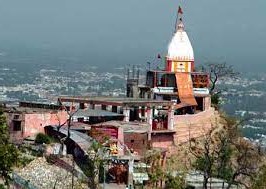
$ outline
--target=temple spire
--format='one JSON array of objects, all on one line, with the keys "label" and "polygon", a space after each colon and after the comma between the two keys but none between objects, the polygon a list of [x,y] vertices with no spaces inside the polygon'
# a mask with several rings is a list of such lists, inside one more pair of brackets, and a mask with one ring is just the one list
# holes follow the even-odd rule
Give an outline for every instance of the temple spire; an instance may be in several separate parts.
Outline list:
[{"label": "temple spire", "polygon": [[182,19],[183,11],[180,5],[178,8],[178,12],[176,20],[175,28],[175,32],[179,31],[183,31],[184,29],[184,25]]}]

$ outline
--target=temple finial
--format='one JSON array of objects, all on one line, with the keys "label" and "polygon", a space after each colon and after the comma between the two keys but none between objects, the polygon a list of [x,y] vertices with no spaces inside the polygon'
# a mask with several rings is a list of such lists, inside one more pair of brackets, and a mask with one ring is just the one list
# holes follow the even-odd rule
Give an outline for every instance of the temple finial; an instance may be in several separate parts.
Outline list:
[{"label": "temple finial", "polygon": [[178,8],[178,14],[181,15],[183,14],[183,11],[180,5]]},{"label": "temple finial", "polygon": [[182,17],[183,11],[181,7],[181,6],[178,7],[178,11],[175,27],[175,32],[182,30],[184,30],[184,25],[182,21]]}]

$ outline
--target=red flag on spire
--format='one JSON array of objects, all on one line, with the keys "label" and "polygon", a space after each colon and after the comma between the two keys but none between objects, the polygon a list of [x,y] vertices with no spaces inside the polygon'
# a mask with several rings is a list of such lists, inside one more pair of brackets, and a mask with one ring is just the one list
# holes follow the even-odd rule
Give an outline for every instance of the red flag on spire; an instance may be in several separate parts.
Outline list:
[{"label": "red flag on spire", "polygon": [[179,6],[178,10],[178,14],[183,14],[182,8]]}]

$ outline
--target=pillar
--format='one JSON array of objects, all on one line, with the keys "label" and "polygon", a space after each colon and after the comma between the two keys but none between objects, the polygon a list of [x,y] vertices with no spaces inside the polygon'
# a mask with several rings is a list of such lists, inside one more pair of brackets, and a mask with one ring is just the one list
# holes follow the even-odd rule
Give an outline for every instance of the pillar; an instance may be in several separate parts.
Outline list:
[{"label": "pillar", "polygon": [[170,130],[174,130],[174,111],[172,107],[169,107],[168,112],[168,123],[167,127],[169,127],[166,129]]},{"label": "pillar", "polygon": [[139,120],[141,120],[143,116],[142,115],[142,108],[143,107],[139,106],[138,111],[138,116]]},{"label": "pillar", "polygon": [[130,109],[126,107],[124,107],[123,110],[124,120],[125,122],[129,122],[130,113]]},{"label": "pillar", "polygon": [[148,107],[147,110],[147,123],[151,125],[152,127],[152,121],[153,117],[152,112],[153,114],[151,107]]},{"label": "pillar", "polygon": [[95,104],[90,104],[90,109],[95,109]]},{"label": "pillar", "polygon": [[134,168],[133,170],[134,164],[134,160],[131,154],[131,157],[128,162],[128,187],[129,189],[133,189],[133,172]]},{"label": "pillar", "polygon": [[146,109],[147,115],[147,122],[149,125],[150,126],[148,135],[148,139],[150,142],[151,138],[152,126],[153,115],[153,112],[151,108],[152,107],[147,107],[147,111]]},{"label": "pillar", "polygon": [[207,97],[203,97],[203,102],[204,110],[203,111],[210,109],[211,105],[211,100],[210,96],[205,96]]}]

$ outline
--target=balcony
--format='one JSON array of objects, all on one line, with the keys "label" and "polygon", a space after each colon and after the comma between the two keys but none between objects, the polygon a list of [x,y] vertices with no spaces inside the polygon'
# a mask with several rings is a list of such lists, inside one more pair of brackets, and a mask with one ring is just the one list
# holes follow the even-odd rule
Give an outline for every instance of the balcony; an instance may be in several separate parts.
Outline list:
[{"label": "balcony", "polygon": [[[172,93],[177,91],[177,85],[175,76],[175,72],[159,71],[148,71],[147,74],[146,81],[146,85],[152,88],[162,89],[161,90],[161,91],[165,90],[167,93],[172,92]],[[208,88],[209,86],[209,77],[208,73],[198,72],[191,72],[191,77],[193,84],[193,88]]]}]

